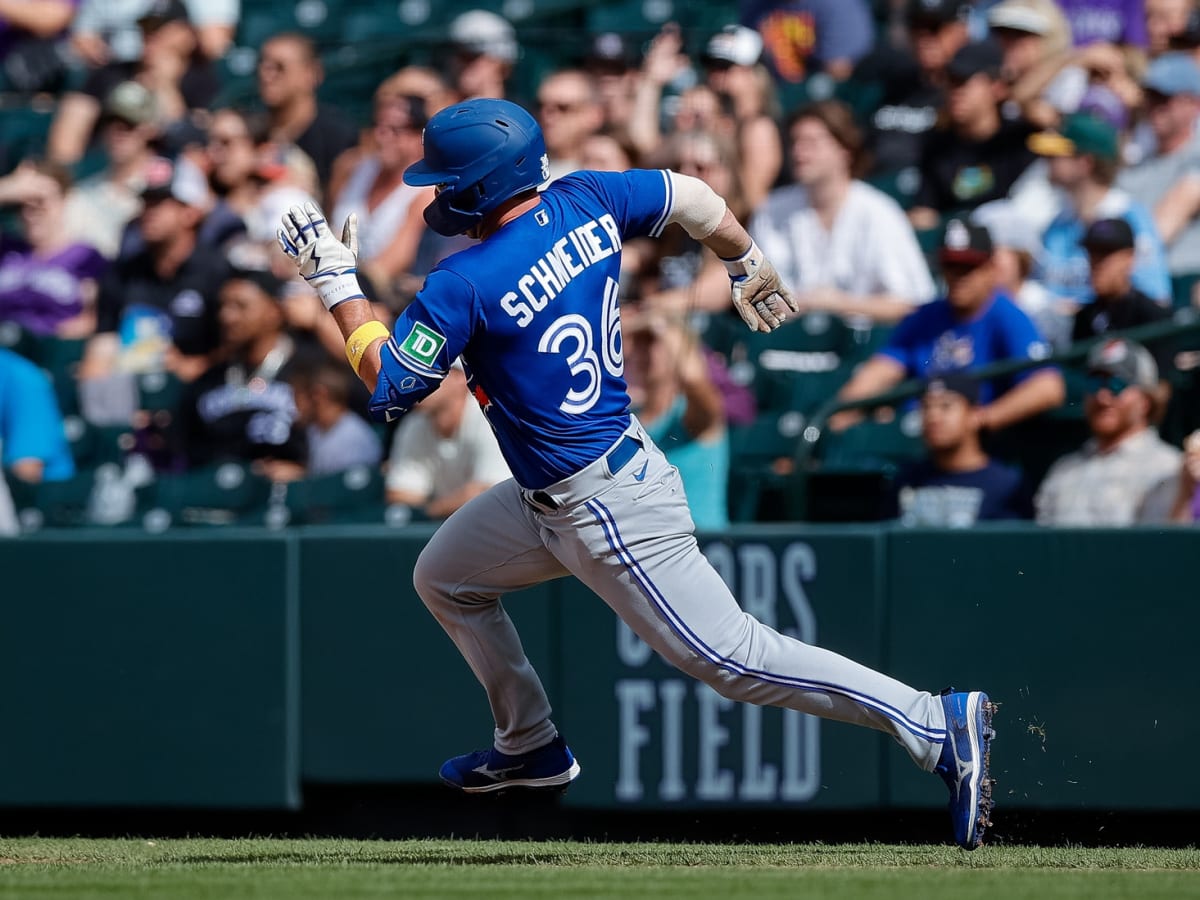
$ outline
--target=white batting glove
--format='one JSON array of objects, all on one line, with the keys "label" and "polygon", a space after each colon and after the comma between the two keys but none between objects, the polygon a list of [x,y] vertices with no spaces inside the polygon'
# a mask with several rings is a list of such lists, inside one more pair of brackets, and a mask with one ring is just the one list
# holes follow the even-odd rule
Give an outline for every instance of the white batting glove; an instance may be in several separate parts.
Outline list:
[{"label": "white batting glove", "polygon": [[752,243],[746,253],[734,260],[723,260],[732,281],[732,298],[735,309],[752,331],[768,333],[776,329],[786,321],[788,312],[797,313],[800,307],[782,282],[773,265],[766,259],[756,243]]},{"label": "white batting glove", "polygon": [[322,211],[311,201],[299,206],[292,206],[282,218],[281,227],[277,234],[280,245],[286,254],[295,261],[302,276],[315,289],[326,309],[331,310],[340,303],[354,299],[366,299],[356,277],[358,248],[356,215],[351,214],[344,223],[341,241],[334,236]]}]

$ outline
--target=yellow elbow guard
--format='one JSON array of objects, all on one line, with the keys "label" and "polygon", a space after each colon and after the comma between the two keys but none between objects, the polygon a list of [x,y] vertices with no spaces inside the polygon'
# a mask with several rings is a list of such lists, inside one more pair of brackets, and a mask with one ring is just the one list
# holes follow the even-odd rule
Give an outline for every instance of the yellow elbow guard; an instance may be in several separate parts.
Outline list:
[{"label": "yellow elbow guard", "polygon": [[348,360],[354,371],[358,373],[362,359],[370,345],[378,339],[388,339],[389,331],[381,322],[373,320],[360,325],[353,331],[346,343],[346,352]]}]

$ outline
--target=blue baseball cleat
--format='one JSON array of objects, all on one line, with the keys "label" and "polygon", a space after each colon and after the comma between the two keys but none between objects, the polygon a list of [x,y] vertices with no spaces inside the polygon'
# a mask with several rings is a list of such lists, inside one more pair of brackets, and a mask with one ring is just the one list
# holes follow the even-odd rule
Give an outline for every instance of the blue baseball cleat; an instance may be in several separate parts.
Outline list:
[{"label": "blue baseball cleat", "polygon": [[990,816],[993,807],[992,792],[993,782],[989,772],[990,741],[995,735],[991,722],[995,707],[984,692],[957,693],[947,689],[942,695],[946,721],[947,734],[939,761],[934,771],[943,779],[950,791],[950,807],[956,843],[965,850],[972,850],[982,844],[985,829],[991,825]]},{"label": "blue baseball cleat", "polygon": [[452,758],[444,763],[439,773],[442,780],[449,786],[467,793],[484,793],[516,788],[564,790],[579,775],[581,768],[561,736],[556,736],[550,743],[524,754],[510,756],[493,749],[483,750]]}]

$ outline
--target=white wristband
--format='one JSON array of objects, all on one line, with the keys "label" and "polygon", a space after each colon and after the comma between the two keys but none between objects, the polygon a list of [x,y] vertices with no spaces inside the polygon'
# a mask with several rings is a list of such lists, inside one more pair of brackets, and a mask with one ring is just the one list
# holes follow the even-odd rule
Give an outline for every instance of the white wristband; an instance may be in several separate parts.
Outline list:
[{"label": "white wristband", "polygon": [[335,306],[347,301],[357,299],[366,299],[355,275],[350,273],[345,273],[322,281],[316,288],[319,296],[327,311],[332,311]]},{"label": "white wristband", "polygon": [[753,275],[762,265],[764,257],[756,243],[752,241],[747,251],[739,257],[732,259],[721,258],[731,278],[743,278]]}]

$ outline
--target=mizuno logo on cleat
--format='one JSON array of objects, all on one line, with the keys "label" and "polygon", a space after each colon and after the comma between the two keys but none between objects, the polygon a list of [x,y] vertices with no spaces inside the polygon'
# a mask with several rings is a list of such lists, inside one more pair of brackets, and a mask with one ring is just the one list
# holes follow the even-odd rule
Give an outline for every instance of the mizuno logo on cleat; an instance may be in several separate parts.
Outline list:
[{"label": "mizuno logo on cleat", "polygon": [[486,764],[473,769],[472,771],[490,778],[495,781],[503,781],[507,779],[509,773],[517,772],[524,768],[522,765],[501,769],[489,769]]}]

